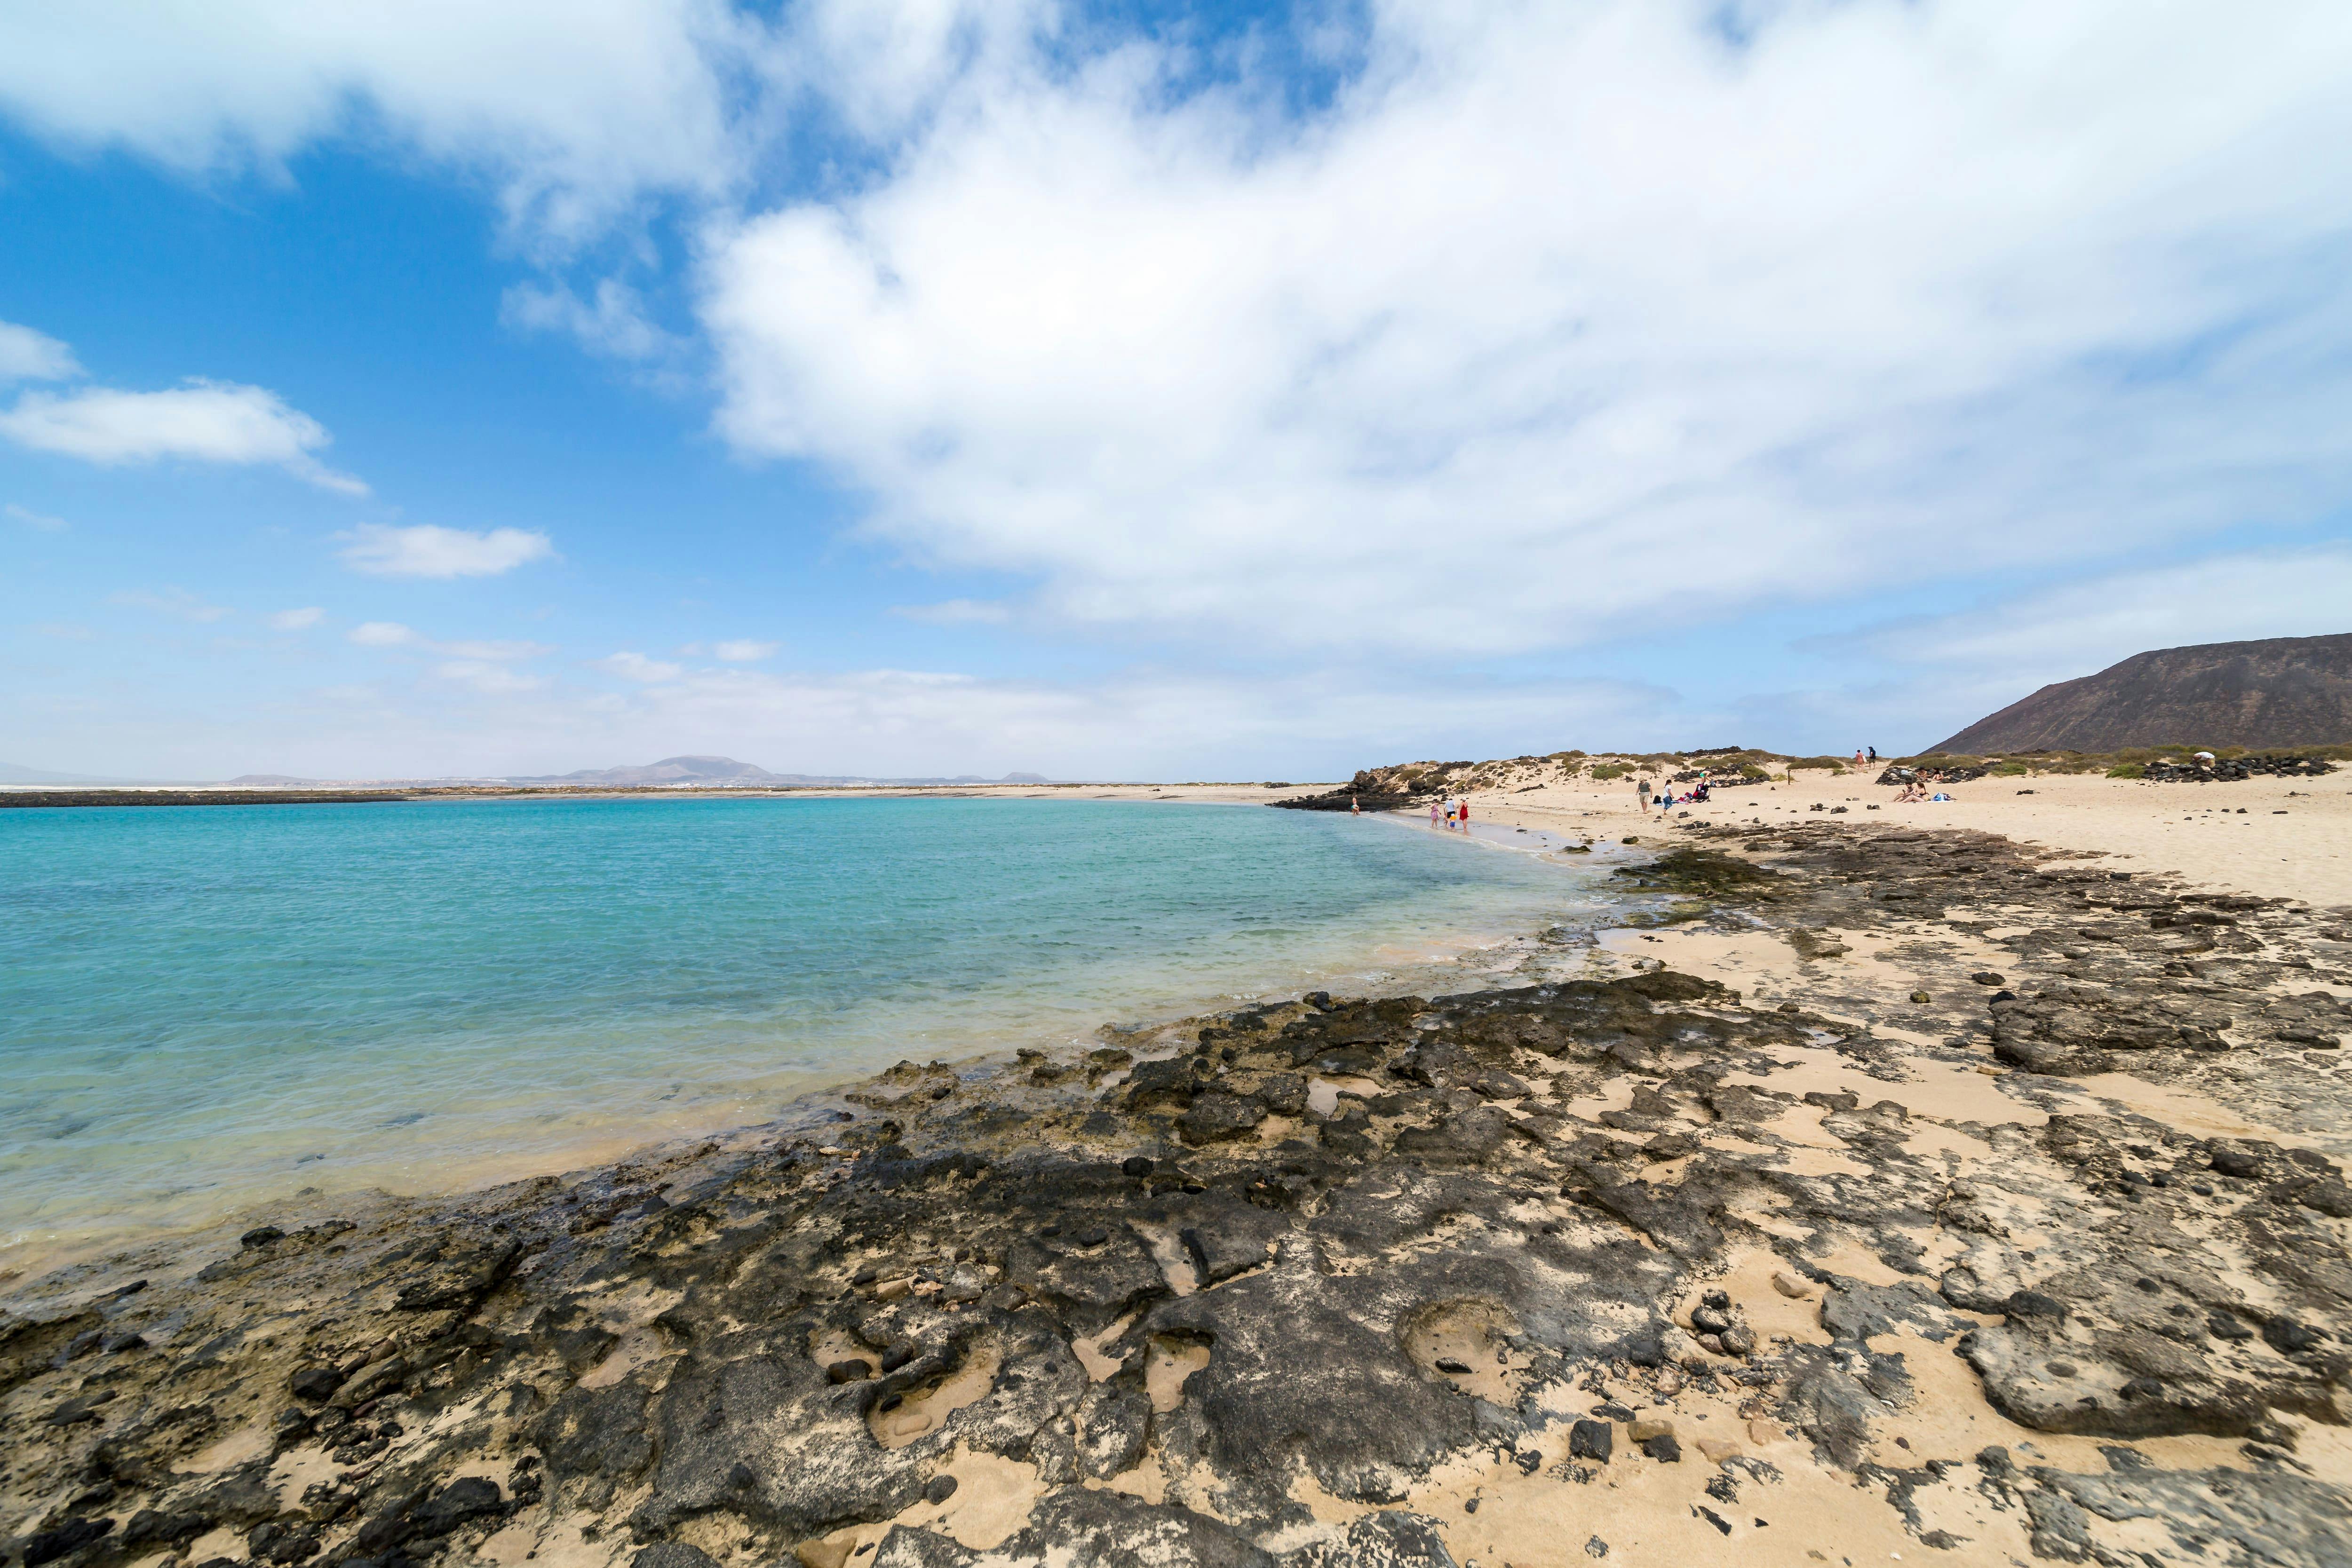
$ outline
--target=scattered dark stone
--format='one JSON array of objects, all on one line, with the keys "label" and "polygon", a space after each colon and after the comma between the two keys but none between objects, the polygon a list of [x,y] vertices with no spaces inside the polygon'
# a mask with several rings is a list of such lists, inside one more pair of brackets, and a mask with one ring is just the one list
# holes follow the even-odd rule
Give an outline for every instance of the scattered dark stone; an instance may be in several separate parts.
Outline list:
[{"label": "scattered dark stone", "polygon": [[828,1384],[840,1385],[865,1380],[874,1376],[874,1368],[870,1363],[861,1358],[848,1358],[829,1363],[824,1369]]},{"label": "scattered dark stone", "polygon": [[682,1542],[666,1541],[653,1543],[639,1550],[631,1560],[630,1568],[719,1568],[717,1561],[699,1549]]},{"label": "scattered dark stone", "polygon": [[1570,1434],[1570,1457],[1575,1459],[1591,1459],[1603,1464],[1610,1463],[1613,1453],[1614,1428],[1610,1422],[1600,1420],[1580,1420],[1572,1424]]},{"label": "scattered dark stone", "polygon": [[341,1375],[331,1367],[312,1366],[300,1369],[289,1379],[289,1391],[296,1397],[314,1403],[323,1402],[332,1396],[343,1381]]},{"label": "scattered dark stone", "polygon": [[103,1537],[112,1530],[115,1521],[111,1518],[95,1520],[75,1517],[67,1519],[55,1528],[30,1535],[24,1542],[21,1557],[23,1568],[36,1568],[67,1555]]},{"label": "scattered dark stone", "polygon": [[959,1486],[958,1479],[950,1474],[941,1474],[933,1477],[924,1487],[922,1496],[927,1504],[937,1506],[945,1502],[955,1494]]},{"label": "scattered dark stone", "polygon": [[284,1239],[287,1233],[281,1228],[273,1225],[266,1225],[245,1231],[240,1237],[240,1246],[245,1249],[257,1249]]},{"label": "scattered dark stone", "polygon": [[2295,1354],[2318,1348],[2328,1338],[2325,1333],[2283,1316],[2270,1318],[2262,1327],[2262,1338],[2282,1354]]},{"label": "scattered dark stone", "polygon": [[1469,1365],[1454,1358],[1440,1357],[1435,1362],[1435,1367],[1439,1372],[1454,1375],[1467,1375],[1474,1370]]},{"label": "scattered dark stone", "polygon": [[2067,1314],[2063,1304],[2048,1295],[2031,1291],[2020,1290],[2008,1297],[2001,1309],[2007,1316],[2013,1318],[2041,1318],[2062,1321]]},{"label": "scattered dark stone", "polygon": [[1150,1157],[1139,1155],[1127,1157],[1121,1164],[1122,1174],[1130,1177],[1143,1177],[1151,1175],[1155,1164]]},{"label": "scattered dark stone", "polygon": [[1645,1456],[1655,1461],[1670,1463],[1679,1462],[1682,1457],[1681,1446],[1672,1434],[1662,1434],[1643,1440],[1640,1445]]}]

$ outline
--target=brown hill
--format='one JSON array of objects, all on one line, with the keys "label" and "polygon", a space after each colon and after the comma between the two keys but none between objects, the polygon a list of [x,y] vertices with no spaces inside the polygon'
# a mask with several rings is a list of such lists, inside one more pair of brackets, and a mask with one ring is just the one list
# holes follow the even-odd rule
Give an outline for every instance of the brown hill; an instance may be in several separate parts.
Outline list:
[{"label": "brown hill", "polygon": [[1979,756],[2053,750],[2106,753],[2136,747],[2193,745],[2264,747],[2352,743],[2352,633],[2197,645],[2140,653],[2092,675],[2051,685],[1979,721],[1931,748],[1935,752]]}]

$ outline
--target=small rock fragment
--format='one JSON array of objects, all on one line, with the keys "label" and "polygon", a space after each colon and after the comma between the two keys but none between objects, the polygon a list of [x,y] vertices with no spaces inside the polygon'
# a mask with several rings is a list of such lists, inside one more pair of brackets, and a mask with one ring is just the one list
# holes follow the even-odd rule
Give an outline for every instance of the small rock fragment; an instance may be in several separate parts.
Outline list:
[{"label": "small rock fragment", "polygon": [[1808,1282],[1786,1271],[1776,1270],[1771,1277],[1774,1289],[1783,1297],[1794,1300],[1801,1300],[1810,1298],[1811,1288]]}]

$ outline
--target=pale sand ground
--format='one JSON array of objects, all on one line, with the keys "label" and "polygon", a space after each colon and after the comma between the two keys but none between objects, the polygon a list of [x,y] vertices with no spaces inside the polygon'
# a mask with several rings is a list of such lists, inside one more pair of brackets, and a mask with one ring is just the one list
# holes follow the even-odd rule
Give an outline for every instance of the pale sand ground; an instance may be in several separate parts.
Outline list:
[{"label": "pale sand ground", "polygon": [[[1943,787],[1954,802],[1895,805],[1898,789],[1873,784],[1873,775],[1801,773],[1797,782],[1725,789],[1688,814],[1695,820],[1730,822],[1811,820],[1811,805],[1847,806],[1850,818],[1931,828],[1974,828],[2053,850],[2103,852],[2115,868],[2175,872],[2200,887],[2305,900],[2321,907],[2352,904],[2352,768],[2323,778],[2207,784],[2155,784],[2074,775],[1984,779]],[[1473,822],[1583,831],[1615,841],[1628,832],[1667,836],[1654,810],[1643,822],[1630,778],[1599,785],[1587,780],[1471,796]]]}]

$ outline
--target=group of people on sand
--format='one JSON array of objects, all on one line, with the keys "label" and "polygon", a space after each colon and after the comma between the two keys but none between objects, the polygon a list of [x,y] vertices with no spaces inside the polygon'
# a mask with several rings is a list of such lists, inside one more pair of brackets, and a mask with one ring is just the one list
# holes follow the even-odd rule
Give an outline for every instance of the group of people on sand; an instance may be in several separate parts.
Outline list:
[{"label": "group of people on sand", "polygon": [[[1677,805],[1685,806],[1707,803],[1710,800],[1709,777],[1704,772],[1689,791],[1679,797],[1675,796],[1671,780],[1658,791],[1654,798],[1661,812],[1671,810]],[[1650,781],[1643,778],[1637,780],[1636,792],[1641,808],[1645,813],[1650,810],[1654,797]]]},{"label": "group of people on sand", "polygon": [[1457,800],[1449,799],[1432,801],[1429,809],[1431,825],[1434,828],[1442,825],[1448,831],[1467,831],[1470,815],[1468,800],[1465,797]]}]

